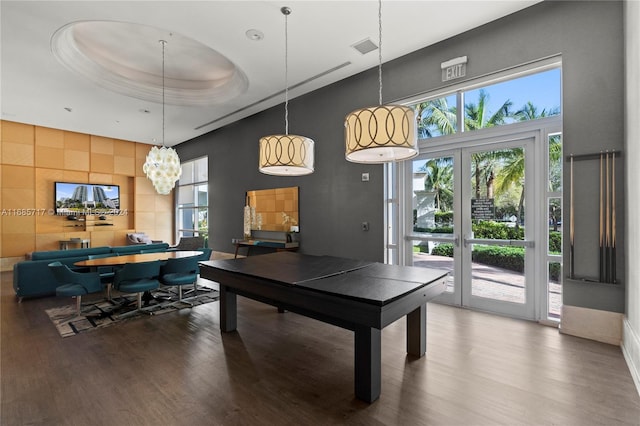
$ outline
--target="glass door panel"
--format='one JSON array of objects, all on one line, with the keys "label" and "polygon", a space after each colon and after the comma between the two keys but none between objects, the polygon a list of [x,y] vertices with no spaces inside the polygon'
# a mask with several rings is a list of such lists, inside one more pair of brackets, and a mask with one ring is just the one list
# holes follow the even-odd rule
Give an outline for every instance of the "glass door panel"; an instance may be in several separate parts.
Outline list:
[{"label": "glass door panel", "polygon": [[456,174],[455,169],[459,163],[459,153],[453,154],[422,156],[412,161],[412,183],[411,192],[413,199],[411,229],[407,238],[410,242],[412,249],[411,257],[414,266],[425,267],[445,270],[449,272],[446,290],[443,301],[450,303],[459,303],[460,297],[459,285],[455,285],[459,274],[459,239],[456,232],[456,209],[460,201],[455,197],[456,189]]},{"label": "glass door panel", "polygon": [[528,138],[509,142],[484,144],[478,148],[463,148],[426,154],[411,161],[411,177],[412,215],[405,236],[412,250],[410,257],[414,266],[435,268],[449,271],[448,288],[436,301],[526,318],[534,318],[534,296],[531,275],[533,268],[533,242],[535,217],[529,200],[534,192],[524,183],[532,182],[533,138]]},{"label": "glass door panel", "polygon": [[532,157],[533,139],[496,144],[481,148],[464,149],[462,153],[463,169],[462,207],[463,216],[462,283],[462,297],[463,305],[519,317],[532,318],[534,314],[534,294],[527,272],[532,270],[534,225],[533,214],[527,200],[532,192],[525,183],[533,181],[528,170]]}]

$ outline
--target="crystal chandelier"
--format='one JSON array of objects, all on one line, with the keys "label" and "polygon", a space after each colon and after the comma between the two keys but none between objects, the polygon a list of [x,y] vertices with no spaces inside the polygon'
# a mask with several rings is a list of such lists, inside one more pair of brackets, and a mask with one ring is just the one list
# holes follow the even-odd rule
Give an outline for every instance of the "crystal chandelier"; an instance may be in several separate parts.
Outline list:
[{"label": "crystal chandelier", "polygon": [[345,156],[348,161],[359,163],[367,163],[374,164],[404,160],[412,158],[418,155],[415,112],[411,108],[401,105],[382,105],[382,1],[378,0],[379,42],[378,48],[379,56],[378,74],[379,86],[379,105],[356,110],[347,115],[345,119],[345,135],[346,149]]},{"label": "crystal chandelier", "polygon": [[275,135],[271,135],[260,138],[259,143],[259,171],[265,174],[274,175],[304,175],[313,173],[314,169],[314,141],[304,136],[294,135],[289,135],[288,128],[288,38],[287,17],[291,13],[291,9],[287,7],[282,7],[281,11],[285,17],[285,134]]},{"label": "crystal chandelier", "polygon": [[143,167],[143,171],[152,182],[155,189],[158,194],[165,195],[169,194],[180,177],[182,172],[179,158],[176,151],[172,148],[165,147],[165,46],[167,42],[164,40],[160,40],[162,47],[162,147],[153,146],[147,156]]}]

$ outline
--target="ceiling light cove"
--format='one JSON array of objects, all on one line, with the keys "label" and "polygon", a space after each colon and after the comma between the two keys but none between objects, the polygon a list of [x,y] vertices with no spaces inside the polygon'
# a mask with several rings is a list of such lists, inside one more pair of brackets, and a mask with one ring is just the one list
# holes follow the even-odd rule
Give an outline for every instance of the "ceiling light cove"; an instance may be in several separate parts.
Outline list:
[{"label": "ceiling light cove", "polygon": [[202,43],[167,30],[139,24],[109,21],[80,21],[65,25],[55,32],[51,40],[51,48],[55,57],[68,69],[85,77],[104,88],[124,95],[151,102],[162,103],[162,65],[157,57],[158,43],[162,40],[169,40],[166,51],[165,78],[165,104],[192,106],[203,106],[223,103],[244,93],[249,86],[245,73],[226,57]]}]

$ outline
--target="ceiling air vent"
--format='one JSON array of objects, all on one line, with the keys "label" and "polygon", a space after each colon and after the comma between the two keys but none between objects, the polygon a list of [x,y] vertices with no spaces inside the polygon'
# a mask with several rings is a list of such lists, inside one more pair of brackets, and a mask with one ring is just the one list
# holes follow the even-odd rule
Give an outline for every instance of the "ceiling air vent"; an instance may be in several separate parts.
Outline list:
[{"label": "ceiling air vent", "polygon": [[360,41],[356,43],[351,46],[352,47],[358,51],[363,55],[377,49],[378,47],[377,45],[368,38],[367,39]]}]

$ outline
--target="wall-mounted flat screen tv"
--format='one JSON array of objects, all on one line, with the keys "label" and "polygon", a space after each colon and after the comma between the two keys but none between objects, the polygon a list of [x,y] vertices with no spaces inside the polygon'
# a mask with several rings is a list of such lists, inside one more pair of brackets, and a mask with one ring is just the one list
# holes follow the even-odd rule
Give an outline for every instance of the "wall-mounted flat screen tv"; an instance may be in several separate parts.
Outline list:
[{"label": "wall-mounted flat screen tv", "polygon": [[59,182],[55,182],[55,210],[57,215],[100,215],[117,214],[120,209],[120,189],[119,185],[97,184]]}]

